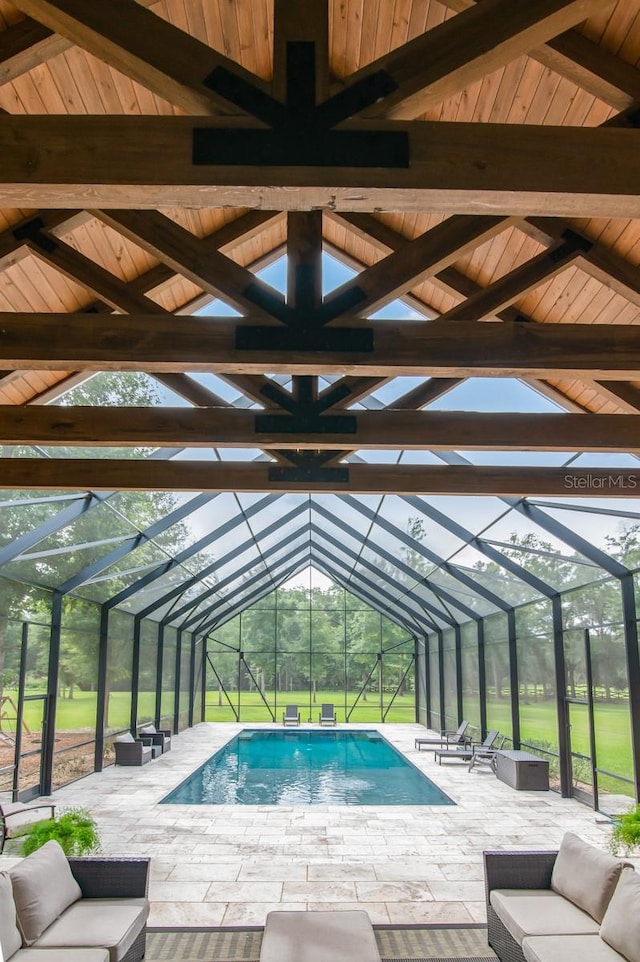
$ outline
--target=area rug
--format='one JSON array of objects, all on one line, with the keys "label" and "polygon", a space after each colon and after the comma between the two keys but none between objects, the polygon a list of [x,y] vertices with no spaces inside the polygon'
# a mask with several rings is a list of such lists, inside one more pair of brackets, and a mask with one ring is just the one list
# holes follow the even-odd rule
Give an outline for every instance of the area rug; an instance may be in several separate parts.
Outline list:
[{"label": "area rug", "polygon": [[[488,946],[485,926],[452,926],[374,927],[379,949],[383,960],[390,962],[493,962],[497,958]],[[258,962],[262,937],[262,928],[213,928],[209,929],[149,929],[145,962]]]}]

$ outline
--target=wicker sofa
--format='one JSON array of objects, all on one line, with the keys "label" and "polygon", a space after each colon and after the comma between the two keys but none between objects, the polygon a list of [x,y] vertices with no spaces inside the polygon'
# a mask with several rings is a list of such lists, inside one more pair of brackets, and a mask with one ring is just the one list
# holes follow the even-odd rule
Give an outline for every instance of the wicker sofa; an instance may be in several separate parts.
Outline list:
[{"label": "wicker sofa", "polygon": [[574,834],[567,832],[558,851],[520,852],[486,851],[484,855],[489,943],[502,962],[640,962],[640,876],[631,865],[587,844]]},{"label": "wicker sofa", "polygon": [[146,923],[149,911],[147,895],[149,858],[89,857],[67,859],[58,843],[51,841],[7,871],[0,874],[0,958],[13,962],[138,962],[144,957],[146,942]]}]

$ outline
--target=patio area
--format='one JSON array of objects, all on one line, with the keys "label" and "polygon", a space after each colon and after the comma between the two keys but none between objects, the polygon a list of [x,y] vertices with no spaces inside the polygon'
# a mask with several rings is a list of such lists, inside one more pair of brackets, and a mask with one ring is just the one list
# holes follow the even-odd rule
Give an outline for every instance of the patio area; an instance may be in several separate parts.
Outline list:
[{"label": "patio area", "polygon": [[87,777],[54,793],[59,806],[87,806],[98,819],[105,854],[151,855],[151,926],[216,926],[261,925],[271,909],[366,909],[374,924],[465,923],[485,921],[482,851],[487,848],[553,848],[568,829],[605,849],[610,829],[588,807],[550,792],[517,792],[498,781],[486,767],[470,773],[464,763],[435,764],[432,752],[414,750],[414,737],[426,734],[423,726],[399,724],[357,726],[377,729],[456,801],[456,806],[162,806],[160,800],[244,725],[202,723],[174,737],[172,752],[141,768],[113,768]]}]

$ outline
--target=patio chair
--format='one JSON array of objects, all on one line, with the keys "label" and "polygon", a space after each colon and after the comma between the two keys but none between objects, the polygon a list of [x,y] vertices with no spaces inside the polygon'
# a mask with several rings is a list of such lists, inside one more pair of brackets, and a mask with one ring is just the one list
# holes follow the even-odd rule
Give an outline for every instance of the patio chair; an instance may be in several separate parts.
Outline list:
[{"label": "patio chair", "polygon": [[432,738],[425,738],[419,737],[415,739],[414,747],[421,751],[423,746],[430,748],[436,746],[452,746],[457,745],[464,746],[468,744],[470,739],[464,734],[469,726],[469,721],[463,721],[455,731],[451,730],[441,730],[440,737]]},{"label": "patio chair", "polygon": [[335,713],[335,706],[331,703],[323,703],[319,717],[319,723],[321,726],[326,725],[335,725],[337,721]]},{"label": "patio chair", "polygon": [[[55,818],[55,812],[56,804],[50,801],[35,798],[33,801],[24,803],[16,802],[0,801],[0,854],[2,853],[6,840],[22,833],[25,825],[40,819],[30,819],[24,820],[19,817],[25,813],[42,811],[41,819]],[[17,815],[16,824],[9,824]],[[49,814],[43,814],[48,808]]]},{"label": "patio chair", "polygon": [[300,723],[300,713],[297,705],[287,705],[283,714],[283,725],[285,726],[289,725],[298,726]]},{"label": "patio chair", "polygon": [[115,760],[115,764],[123,766],[141,766],[152,760],[153,756],[153,745],[145,745],[142,739],[134,739],[132,734],[120,736],[114,740]]},{"label": "patio chair", "polygon": [[492,730],[487,733],[485,738],[481,743],[471,744],[465,747],[461,746],[457,748],[445,749],[438,749],[434,750],[434,760],[441,764],[443,758],[464,761],[469,764],[476,749],[491,750],[500,733],[496,730]]},{"label": "patio chair", "polygon": [[159,754],[163,754],[171,750],[171,730],[167,729],[157,729],[153,724],[147,724],[139,729],[139,737],[144,740],[150,739],[151,744],[160,748]]}]

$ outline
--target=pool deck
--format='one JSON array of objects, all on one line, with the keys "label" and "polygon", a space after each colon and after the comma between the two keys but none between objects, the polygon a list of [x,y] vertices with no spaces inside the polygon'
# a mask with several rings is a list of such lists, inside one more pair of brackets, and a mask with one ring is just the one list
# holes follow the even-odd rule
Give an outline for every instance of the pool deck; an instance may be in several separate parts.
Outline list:
[{"label": "pool deck", "polygon": [[470,773],[462,762],[436,764],[431,751],[415,751],[414,738],[427,735],[422,725],[361,725],[357,728],[377,729],[453,799],[456,806],[217,806],[159,805],[163,797],[241,728],[274,726],[203,723],[173,738],[172,752],[141,768],[107,768],[54,793],[59,806],[87,806],[98,820],[105,854],[136,854],[152,856],[150,895],[152,903],[150,926],[261,925],[271,909],[366,909],[374,923],[471,923],[485,920],[482,850],[488,848],[555,848],[568,829],[606,850],[609,826],[598,822],[589,807],[549,792],[518,792],[499,782],[485,765]]}]

